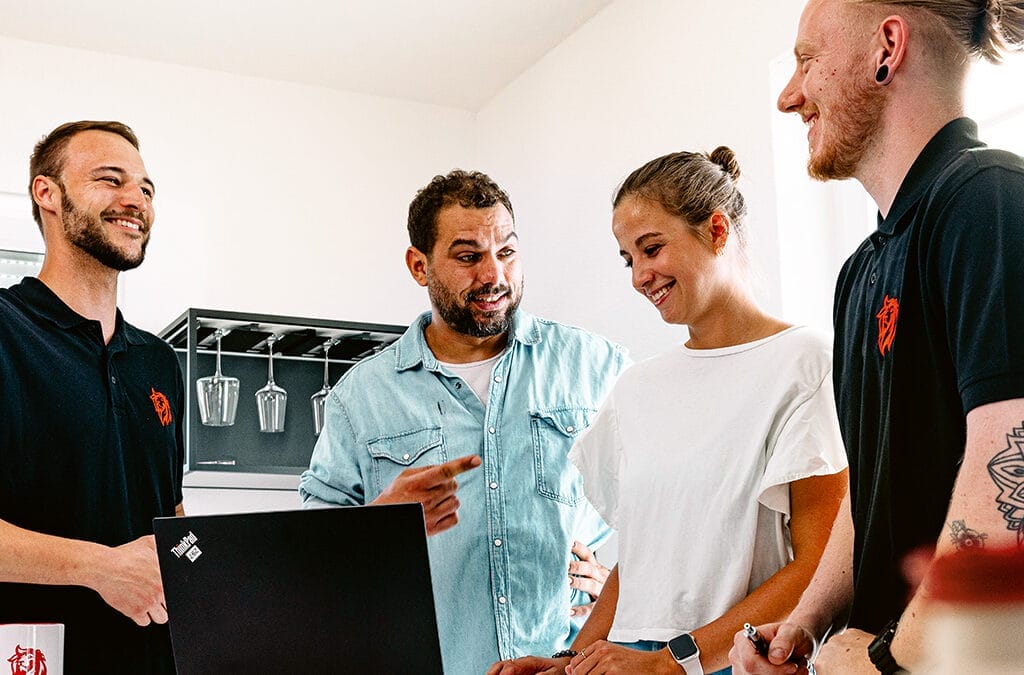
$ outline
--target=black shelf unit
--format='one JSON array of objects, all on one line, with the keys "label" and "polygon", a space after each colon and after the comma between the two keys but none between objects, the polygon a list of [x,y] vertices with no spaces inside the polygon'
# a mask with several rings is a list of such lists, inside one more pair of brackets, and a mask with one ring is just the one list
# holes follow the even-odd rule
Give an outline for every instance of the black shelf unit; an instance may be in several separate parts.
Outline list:
[{"label": "black shelf unit", "polygon": [[[355,363],[379,351],[399,338],[407,326],[248,313],[190,307],[158,333],[177,353],[185,379],[186,395],[185,429],[186,471],[233,472],[263,474],[298,474],[307,468],[316,439],[309,397],[323,386],[324,342],[337,340],[328,353],[330,380],[332,386]],[[234,426],[210,427],[201,424],[196,395],[196,379],[215,373],[216,363],[216,333],[218,329],[226,331],[221,340],[222,374],[240,379],[239,402]],[[284,431],[279,433],[260,432],[255,394],[267,381],[268,337],[276,337],[273,348],[275,382],[289,392]]]}]

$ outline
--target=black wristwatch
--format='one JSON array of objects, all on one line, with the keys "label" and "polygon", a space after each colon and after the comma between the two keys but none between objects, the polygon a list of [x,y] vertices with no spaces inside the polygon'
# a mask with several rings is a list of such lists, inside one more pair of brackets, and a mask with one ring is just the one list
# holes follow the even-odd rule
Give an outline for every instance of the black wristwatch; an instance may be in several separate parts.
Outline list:
[{"label": "black wristwatch", "polygon": [[907,672],[894,660],[890,650],[892,641],[898,626],[898,619],[894,619],[888,623],[884,629],[878,634],[868,647],[869,659],[878,671],[884,675],[894,675]]}]

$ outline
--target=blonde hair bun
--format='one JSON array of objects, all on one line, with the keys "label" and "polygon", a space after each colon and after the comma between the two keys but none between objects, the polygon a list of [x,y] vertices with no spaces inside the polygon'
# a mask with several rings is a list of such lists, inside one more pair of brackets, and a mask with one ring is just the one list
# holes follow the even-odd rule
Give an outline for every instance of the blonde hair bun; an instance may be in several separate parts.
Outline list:
[{"label": "blonde hair bun", "polygon": [[734,152],[728,146],[719,146],[708,155],[709,160],[720,167],[734,182],[738,181],[741,173],[739,164]]}]

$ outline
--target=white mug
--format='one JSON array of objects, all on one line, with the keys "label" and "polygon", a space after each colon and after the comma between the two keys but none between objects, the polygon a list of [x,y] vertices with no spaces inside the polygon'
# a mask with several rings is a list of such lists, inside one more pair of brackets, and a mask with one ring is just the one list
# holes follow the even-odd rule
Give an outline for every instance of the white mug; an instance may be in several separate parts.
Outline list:
[{"label": "white mug", "polygon": [[50,624],[0,624],[0,669],[8,665],[11,675],[63,675],[64,624],[52,623]]}]

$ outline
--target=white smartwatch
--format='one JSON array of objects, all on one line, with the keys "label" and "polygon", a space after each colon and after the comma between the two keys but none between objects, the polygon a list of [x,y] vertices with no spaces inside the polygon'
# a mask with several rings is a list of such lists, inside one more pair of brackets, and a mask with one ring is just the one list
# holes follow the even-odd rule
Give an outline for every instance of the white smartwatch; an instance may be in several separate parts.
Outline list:
[{"label": "white smartwatch", "polygon": [[690,633],[684,633],[669,641],[667,645],[670,653],[674,659],[687,675],[705,675],[700,661],[700,651],[693,637]]}]

